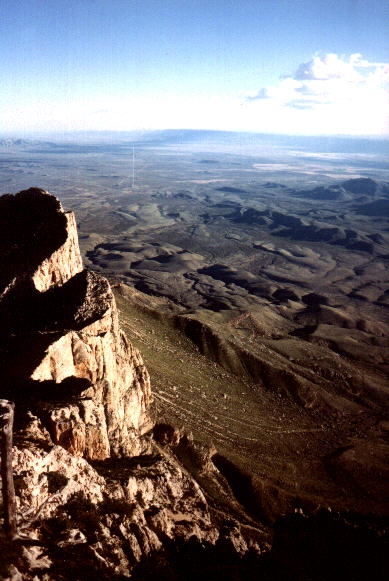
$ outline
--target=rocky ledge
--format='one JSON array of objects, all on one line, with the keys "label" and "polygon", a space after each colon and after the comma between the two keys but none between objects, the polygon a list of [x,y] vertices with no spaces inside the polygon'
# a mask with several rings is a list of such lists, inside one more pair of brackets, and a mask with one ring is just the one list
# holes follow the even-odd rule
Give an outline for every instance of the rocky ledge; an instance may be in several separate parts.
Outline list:
[{"label": "rocky ledge", "polygon": [[[100,578],[128,577],[135,565],[170,541],[180,538],[216,539],[219,535],[211,523],[207,503],[199,486],[171,455],[159,452],[152,442],[151,397],[150,379],[140,354],[131,344],[120,329],[115,301],[108,280],[82,268],[74,213],[64,211],[59,201],[47,192],[34,188],[15,194],[0,197],[0,254],[3,267],[0,276],[0,396],[15,402],[15,427],[13,455],[13,471],[16,493],[18,538],[10,540],[0,536],[4,559],[0,573],[1,578],[22,579],[74,579],[92,571]],[[68,562],[68,571],[63,570],[64,559]]]}]

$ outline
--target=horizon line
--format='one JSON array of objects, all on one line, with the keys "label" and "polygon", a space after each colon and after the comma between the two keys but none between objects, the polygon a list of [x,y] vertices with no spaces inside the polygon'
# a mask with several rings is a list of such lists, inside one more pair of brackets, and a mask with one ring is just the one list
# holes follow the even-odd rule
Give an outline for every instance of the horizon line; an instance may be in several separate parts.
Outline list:
[{"label": "horizon line", "polygon": [[136,129],[128,130],[106,129],[87,129],[65,130],[57,130],[43,131],[39,130],[15,131],[4,131],[0,132],[0,139],[5,139],[22,140],[34,136],[48,137],[53,136],[57,137],[61,136],[92,135],[106,135],[110,134],[117,135],[132,135],[174,133],[197,133],[242,135],[253,136],[275,137],[286,138],[314,138],[357,139],[366,139],[389,140],[389,134],[360,134],[328,133],[288,133],[240,130],[202,128],[204,129],[186,127],[184,128],[167,128],[160,129]]}]

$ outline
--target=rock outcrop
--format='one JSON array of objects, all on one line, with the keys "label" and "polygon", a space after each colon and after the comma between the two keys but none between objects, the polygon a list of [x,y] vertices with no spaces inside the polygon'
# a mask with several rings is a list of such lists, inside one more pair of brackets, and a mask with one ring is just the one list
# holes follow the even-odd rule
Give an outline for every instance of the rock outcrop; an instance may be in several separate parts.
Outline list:
[{"label": "rock outcrop", "polygon": [[[74,215],[63,210],[59,201],[47,192],[36,188],[0,198],[0,252],[3,268],[0,273],[0,396],[15,401],[15,445],[13,449],[13,469],[16,493],[18,537],[11,540],[0,535],[0,550],[4,557],[0,564],[0,577],[13,580],[122,579],[131,577],[138,566],[159,554],[152,570],[157,571],[160,557],[168,568],[169,552],[174,554],[191,539],[201,547],[227,543],[238,557],[247,551],[247,545],[236,525],[221,535],[212,520],[208,503],[199,485],[165,444],[159,445],[152,438],[153,423],[150,416],[151,392],[149,376],[140,354],[131,344],[120,329],[115,301],[108,281],[101,276],[83,269]],[[180,441],[177,430],[174,446]]]},{"label": "rock outcrop", "polygon": [[41,420],[55,444],[59,444],[75,455],[91,459],[103,459],[113,455],[138,455],[148,447],[143,437],[152,427],[149,411],[151,396],[149,376],[139,353],[128,341],[120,329],[114,297],[106,279],[83,269],[78,243],[75,218],[72,212],[64,212],[59,201],[43,190],[31,189],[13,196],[7,195],[0,198],[0,251],[2,266],[0,285],[0,334],[2,393],[17,402],[18,422],[23,422],[23,412],[31,411]]},{"label": "rock outcrop", "polygon": [[[15,449],[14,460],[20,530],[21,535],[28,534],[32,542],[35,538],[38,544],[33,550],[27,547],[15,563],[22,571],[34,560],[36,579],[50,571],[50,579],[77,578],[84,565],[90,566],[90,576],[120,575],[128,577],[135,565],[159,550],[168,542],[186,541],[193,535],[200,541],[216,542],[219,532],[212,526],[207,504],[203,494],[196,482],[166,454],[149,454],[135,460],[125,459],[113,459],[94,463],[93,468],[88,461],[71,454],[58,445],[48,450]],[[58,570],[58,548],[70,569],[66,572]]]}]

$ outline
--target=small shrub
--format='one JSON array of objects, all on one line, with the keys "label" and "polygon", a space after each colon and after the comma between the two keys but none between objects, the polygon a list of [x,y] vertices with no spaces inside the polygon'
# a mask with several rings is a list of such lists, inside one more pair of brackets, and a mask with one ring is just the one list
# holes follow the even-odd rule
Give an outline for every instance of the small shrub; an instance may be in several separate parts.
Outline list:
[{"label": "small shrub", "polygon": [[64,515],[58,514],[60,515],[54,516],[44,520],[41,525],[41,530],[44,535],[52,540],[56,540],[60,539],[69,528],[69,519]]},{"label": "small shrub", "polygon": [[131,517],[133,514],[135,509],[135,505],[130,503],[123,499],[114,499],[108,498],[101,502],[98,507],[99,514],[112,514],[112,513]]},{"label": "small shrub", "polygon": [[51,494],[55,493],[63,489],[67,484],[69,480],[68,478],[57,471],[47,472],[48,488],[48,492]]},{"label": "small shrub", "polygon": [[82,530],[90,541],[94,542],[96,538],[96,533],[99,527],[100,517],[96,505],[89,500],[82,492],[72,494],[68,502],[63,508],[68,513],[72,520],[72,524]]},{"label": "small shrub", "polygon": [[136,501],[141,508],[145,508],[146,506],[146,504],[144,500],[142,492],[139,490],[138,490],[135,495],[135,497]]}]

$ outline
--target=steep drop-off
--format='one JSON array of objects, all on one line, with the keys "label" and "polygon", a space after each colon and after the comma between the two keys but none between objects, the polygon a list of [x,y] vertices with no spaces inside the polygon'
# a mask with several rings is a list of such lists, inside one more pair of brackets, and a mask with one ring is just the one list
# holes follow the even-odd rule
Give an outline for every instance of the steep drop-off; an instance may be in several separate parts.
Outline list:
[{"label": "steep drop-off", "polygon": [[236,525],[231,526],[222,534],[212,521],[205,496],[196,481],[168,450],[153,442],[150,406],[152,401],[149,376],[139,352],[131,344],[120,329],[115,301],[107,279],[83,269],[78,246],[75,220],[72,213],[64,212],[58,200],[45,191],[33,188],[13,196],[7,195],[0,198],[0,249],[2,261],[0,308],[0,397],[14,400],[16,407],[13,464],[17,509],[17,537],[9,539],[0,534],[0,579],[125,579],[155,553],[166,561],[172,544],[185,543],[192,537],[199,543],[229,542],[234,554],[247,551],[248,547]]}]

